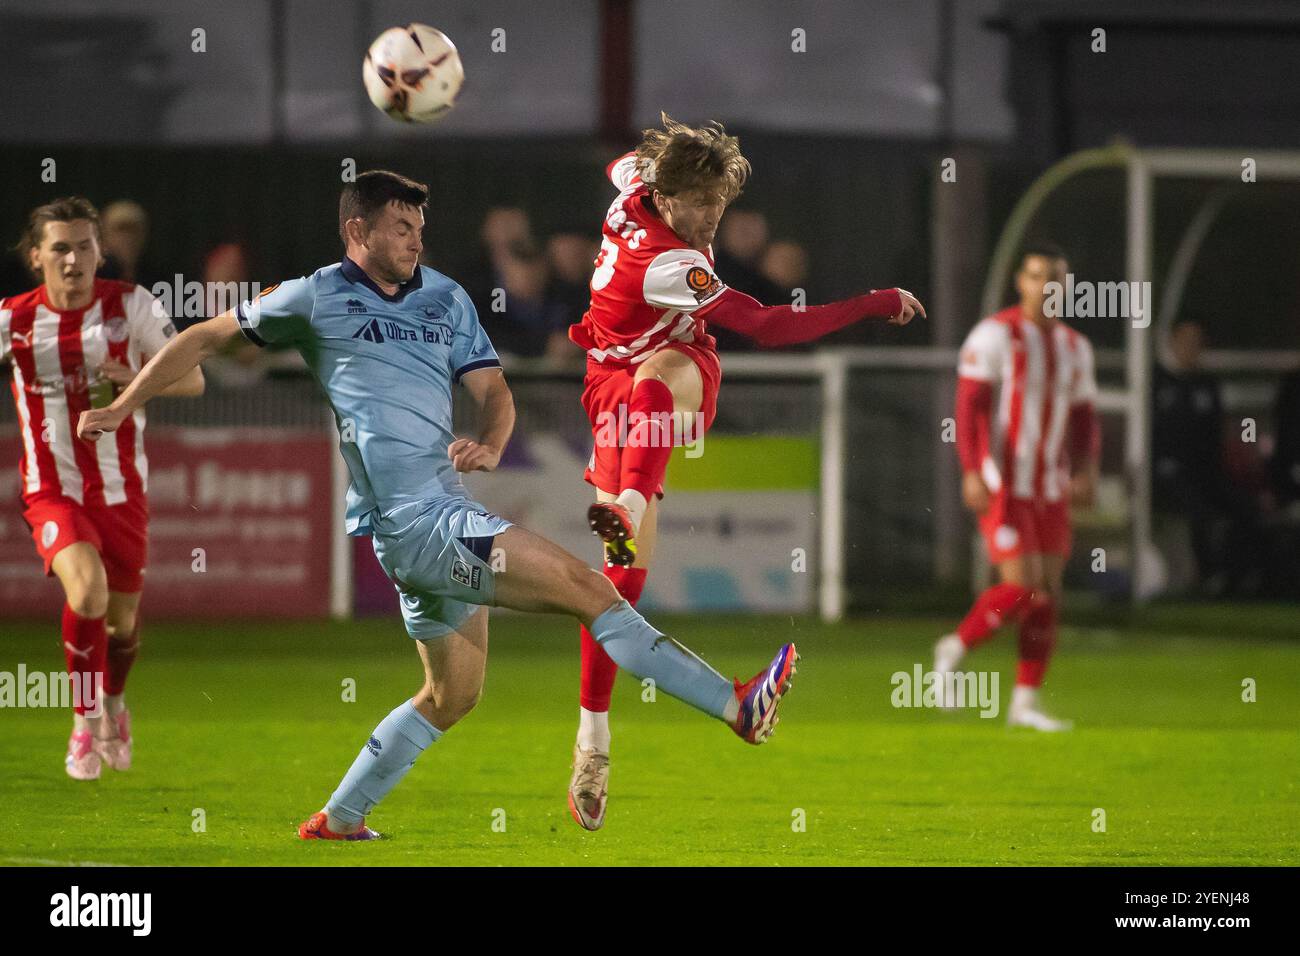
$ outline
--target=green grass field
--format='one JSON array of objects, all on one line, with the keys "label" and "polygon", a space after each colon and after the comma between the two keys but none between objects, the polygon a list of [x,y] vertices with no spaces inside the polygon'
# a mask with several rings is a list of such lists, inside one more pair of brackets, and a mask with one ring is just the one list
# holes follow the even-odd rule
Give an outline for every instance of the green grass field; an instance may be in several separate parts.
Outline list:
[{"label": "green grass field", "polygon": [[[373,844],[300,843],[295,824],[320,807],[378,720],[418,686],[419,661],[398,623],[184,626],[151,621],[129,691],[137,736],[135,769],[87,784],[68,780],[61,764],[70,719],[64,711],[0,709],[0,804],[7,808],[0,863],[399,865],[918,865],[1297,864],[1300,820],[1300,642],[1286,639],[1295,611],[1175,612],[1117,630],[1065,628],[1045,699],[1049,710],[1077,721],[1068,735],[1008,730],[999,718],[891,707],[890,674],[928,661],[940,621],[872,618],[829,628],[803,618],[668,618],[657,622],[727,672],[753,673],[782,640],[796,639],[804,658],[779,731],[768,745],[754,749],[665,695],[646,704],[634,679],[620,675],[612,717],[615,744],[608,821],[600,833],[583,832],[569,819],[565,799],[577,707],[577,638],[560,619],[495,616],[486,690],[480,707],[426,754],[369,822],[392,838]],[[54,624],[0,624],[0,670],[60,670],[63,658]],[[972,668],[1000,670],[1003,713],[1013,678],[1014,636],[1005,634],[969,661]],[[1242,679],[1257,680],[1258,702],[1242,702]],[[344,678],[356,679],[356,703],[341,701]],[[1093,832],[1093,808],[1106,811],[1106,833]],[[195,808],[205,811],[206,833],[191,829]],[[803,833],[792,826],[800,809],[807,822]]]}]

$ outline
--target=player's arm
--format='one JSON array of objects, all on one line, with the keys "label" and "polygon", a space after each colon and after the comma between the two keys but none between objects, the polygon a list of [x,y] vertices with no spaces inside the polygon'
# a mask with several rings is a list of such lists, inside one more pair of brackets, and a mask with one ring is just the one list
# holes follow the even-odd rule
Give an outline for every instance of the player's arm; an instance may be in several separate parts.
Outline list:
[{"label": "player's arm", "polygon": [[830,304],[797,308],[791,305],[765,306],[744,293],[728,288],[704,309],[697,310],[696,314],[709,322],[745,335],[764,347],[779,347],[813,341],[866,318],[881,318],[897,325],[906,325],[915,314],[925,315],[924,308],[916,298],[906,291],[897,288],[873,292]]},{"label": "player's arm", "polygon": [[[205,387],[205,381],[200,367],[195,367],[174,383],[157,394],[164,397],[197,397],[203,394]],[[126,364],[110,358],[100,365],[100,370],[109,380],[125,388],[133,381],[137,373]]]},{"label": "player's arm", "polygon": [[195,325],[171,339],[145,366],[120,395],[106,408],[82,411],[78,426],[78,437],[96,441],[104,432],[112,432],[132,413],[150,399],[160,394],[194,372],[202,361],[215,354],[240,335],[240,326],[233,310]]},{"label": "player's arm", "polygon": [[962,471],[962,496],[967,507],[976,514],[983,514],[988,508],[990,495],[981,473],[983,456],[988,446],[990,428],[993,386],[990,382],[962,376],[958,380],[955,416],[957,449]]},{"label": "player's arm", "polygon": [[989,448],[994,388],[1000,380],[1007,346],[1007,329],[992,320],[983,320],[973,328],[962,345],[959,357],[955,418],[957,450],[962,471],[962,498],[967,507],[978,516],[987,512],[991,496],[982,474],[983,460]]},{"label": "player's arm", "polygon": [[1099,474],[1101,439],[1100,419],[1095,406],[1097,391],[1092,347],[1085,339],[1080,343],[1082,363],[1069,414],[1067,435],[1071,469],[1071,502],[1082,507],[1089,507],[1094,503]]},{"label": "player's arm", "polygon": [[495,469],[513,431],[516,414],[512,393],[505,380],[501,367],[485,367],[466,372],[459,380],[472,397],[478,410],[479,436],[477,440],[466,438],[457,439],[448,447],[448,455],[457,471],[465,472],[478,470],[491,471]]}]

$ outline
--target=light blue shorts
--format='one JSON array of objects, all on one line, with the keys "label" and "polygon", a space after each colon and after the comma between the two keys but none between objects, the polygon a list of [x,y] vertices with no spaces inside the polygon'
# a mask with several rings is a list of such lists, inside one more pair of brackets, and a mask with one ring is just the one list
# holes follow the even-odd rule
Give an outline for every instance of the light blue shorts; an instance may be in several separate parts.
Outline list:
[{"label": "light blue shorts", "polygon": [[402,615],[410,638],[422,640],[441,637],[463,625],[480,606],[492,604],[495,590],[492,550],[494,537],[512,526],[510,522],[485,510],[480,503],[464,498],[444,498],[411,503],[372,518],[373,547],[380,564],[399,592]]}]

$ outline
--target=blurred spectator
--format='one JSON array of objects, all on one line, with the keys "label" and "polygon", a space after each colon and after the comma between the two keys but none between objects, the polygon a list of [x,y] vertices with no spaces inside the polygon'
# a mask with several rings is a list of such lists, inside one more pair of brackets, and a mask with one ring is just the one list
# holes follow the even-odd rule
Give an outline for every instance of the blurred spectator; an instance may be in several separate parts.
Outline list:
[{"label": "blurred spectator", "polygon": [[564,310],[568,324],[578,321],[590,306],[590,282],[595,258],[599,249],[598,243],[579,230],[561,231],[550,237],[547,243],[547,253],[551,271],[551,296]]},{"label": "blurred spectator", "polygon": [[503,267],[511,249],[533,244],[531,224],[527,212],[520,207],[492,207],[485,216],[480,232],[480,244],[475,256],[463,271],[463,285],[480,314],[491,307],[494,291],[503,287]]},{"label": "blurred spectator", "polygon": [[240,285],[251,282],[251,271],[247,251],[238,243],[225,243],[215,247],[204,258],[202,280],[204,284],[206,301],[205,318],[213,317],[235,306],[238,300],[236,291],[232,301],[231,290],[238,290]]},{"label": "blurred spectator", "polygon": [[1197,582],[1203,594],[1214,597],[1245,592],[1258,587],[1259,521],[1254,503],[1232,481],[1225,466],[1224,420],[1218,380],[1200,367],[1204,339],[1201,327],[1193,321],[1178,322],[1170,334],[1171,366],[1167,369],[1157,364],[1154,377],[1153,458],[1153,508],[1160,514],[1181,517],[1188,523],[1196,565]]},{"label": "blurred spectator", "polygon": [[158,272],[142,262],[149,235],[149,218],[143,207],[132,200],[118,200],[107,205],[101,212],[101,234],[105,262],[98,274],[105,278],[124,280],[151,288],[158,277]]},{"label": "blurred spectator", "polygon": [[479,310],[480,319],[498,351],[524,357],[547,357],[561,362],[571,358],[571,346],[567,337],[568,318],[562,305],[550,296],[548,288],[549,272],[545,256],[533,244],[524,242],[511,245],[498,260],[502,294],[491,295],[486,307]]},{"label": "blurred spectator", "polygon": [[[728,209],[721,219],[714,259],[718,277],[727,285],[751,296],[766,305],[790,302],[788,292],[769,281],[760,270],[761,261],[768,242],[769,231],[765,215],[757,210],[743,209]],[[709,331],[717,340],[719,349],[727,351],[748,351],[757,348],[751,340],[737,333],[717,327],[710,327]]]},{"label": "blurred spectator", "polygon": [[809,256],[804,247],[794,241],[779,241],[771,244],[764,252],[760,265],[760,269],[764,277],[776,287],[785,291],[788,299],[796,288],[806,289],[809,267]]},{"label": "blurred spectator", "polygon": [[[296,371],[306,368],[297,352],[290,348],[272,345],[259,347],[240,336],[220,353],[204,363],[205,370],[218,385],[230,388],[248,387],[281,370]],[[238,243],[222,243],[211,249],[203,259],[202,276],[205,298],[204,316],[188,316],[180,324],[187,325],[213,317],[234,307],[246,295],[252,295],[252,271],[250,257],[246,249]]]}]

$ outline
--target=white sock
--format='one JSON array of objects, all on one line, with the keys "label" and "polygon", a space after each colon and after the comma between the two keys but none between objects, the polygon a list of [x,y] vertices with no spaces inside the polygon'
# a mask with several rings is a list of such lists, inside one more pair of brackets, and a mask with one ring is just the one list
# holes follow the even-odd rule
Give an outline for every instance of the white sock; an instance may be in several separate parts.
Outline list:
[{"label": "white sock", "polygon": [[722,720],[729,725],[734,725],[739,713],[739,701],[734,695],[725,703],[723,711]]},{"label": "white sock", "polygon": [[117,715],[125,710],[124,694],[113,695],[109,694],[104,694],[104,706],[106,715],[111,718],[115,719]]},{"label": "white sock", "polygon": [[625,489],[616,497],[616,503],[625,507],[631,516],[635,530],[639,528],[648,506],[646,498],[638,491],[634,489]]},{"label": "white sock", "polygon": [[589,750],[593,749],[600,753],[608,754],[610,752],[611,740],[608,718],[608,712],[597,712],[580,707],[580,721],[577,739],[577,743],[580,748]]},{"label": "white sock", "polygon": [[1025,710],[1038,710],[1038,688],[1030,686],[1017,684],[1014,688],[1011,703],[1011,708],[1016,711]]},{"label": "white sock", "polygon": [[953,671],[964,657],[967,649],[958,634],[949,634],[940,639],[935,649],[936,669]]}]

